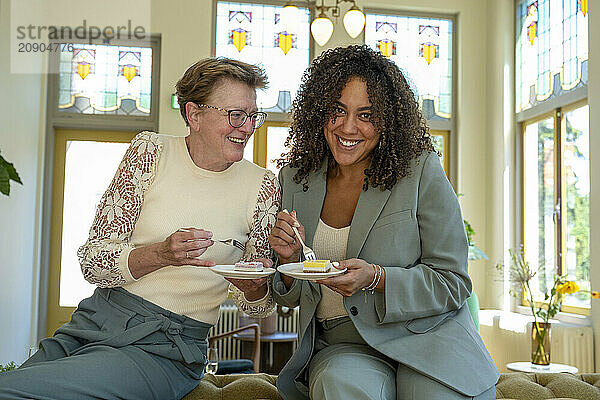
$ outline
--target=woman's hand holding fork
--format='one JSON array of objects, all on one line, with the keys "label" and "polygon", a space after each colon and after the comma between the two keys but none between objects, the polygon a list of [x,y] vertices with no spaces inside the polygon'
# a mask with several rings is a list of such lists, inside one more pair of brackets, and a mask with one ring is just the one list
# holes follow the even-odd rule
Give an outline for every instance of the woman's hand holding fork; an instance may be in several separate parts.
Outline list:
[{"label": "woman's hand holding fork", "polygon": [[[298,240],[297,241],[292,227],[296,227],[303,241],[305,238],[305,231],[303,226],[297,221],[295,210],[290,213],[282,211],[277,214],[277,220],[274,227],[271,232],[268,239],[270,245],[278,255],[281,264],[299,261],[302,247]],[[282,278],[286,286],[289,288],[295,279],[282,274]]]},{"label": "woman's hand holding fork", "polygon": [[300,224],[296,218],[295,210],[290,213],[282,211],[277,214],[277,220],[274,227],[271,232],[268,239],[271,246],[278,255],[280,260],[281,264],[299,261],[302,248],[300,242],[296,238],[292,227],[296,227],[303,241],[305,237],[304,227]]}]

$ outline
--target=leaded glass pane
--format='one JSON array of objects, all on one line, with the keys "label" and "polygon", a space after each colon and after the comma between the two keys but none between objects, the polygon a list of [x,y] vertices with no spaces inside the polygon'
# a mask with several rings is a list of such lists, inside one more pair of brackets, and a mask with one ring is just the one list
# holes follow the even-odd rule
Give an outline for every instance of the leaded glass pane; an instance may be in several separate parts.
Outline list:
[{"label": "leaded glass pane", "polygon": [[565,113],[566,129],[563,148],[563,184],[565,193],[563,219],[565,250],[565,266],[568,279],[576,281],[583,290],[575,295],[565,297],[562,304],[580,307],[590,307],[590,291],[589,216],[590,180],[589,169],[589,107],[585,106],[575,110]]},{"label": "leaded glass pane", "polygon": [[407,78],[411,83],[422,107],[425,118],[429,120],[435,119],[444,120],[451,118],[452,110],[452,46],[453,24],[451,20],[445,19],[390,15],[368,14],[366,15],[365,34],[365,43],[391,59],[407,74]]},{"label": "leaded glass pane", "polygon": [[516,9],[516,81],[516,111],[520,112],[548,99],[563,94],[567,91],[587,83],[588,35],[588,19],[587,0],[519,0]]},{"label": "leaded glass pane", "polygon": [[218,1],[217,6],[216,43],[216,56],[223,56],[262,66],[266,71],[269,81],[269,89],[258,92],[257,99],[258,106],[264,111],[281,112],[289,111],[299,85],[302,74],[309,64],[309,11],[305,8],[300,8],[300,18],[298,31],[294,33],[289,33],[282,28],[280,21],[280,13],[284,7],[259,4],[224,2]]},{"label": "leaded glass pane", "polygon": [[553,117],[545,120],[527,125],[525,129],[524,144],[524,183],[523,181],[525,208],[525,235],[524,239],[526,258],[534,271],[540,270],[530,284],[536,300],[543,300],[541,293],[545,293],[552,287],[554,274],[556,270],[555,256],[554,223],[554,153],[554,126]]},{"label": "leaded glass pane", "polygon": [[64,51],[60,53],[59,86],[59,94],[58,109],[62,112],[89,114],[134,115],[149,116],[151,108],[152,48],[140,47],[86,44],[73,44],[72,51]]}]

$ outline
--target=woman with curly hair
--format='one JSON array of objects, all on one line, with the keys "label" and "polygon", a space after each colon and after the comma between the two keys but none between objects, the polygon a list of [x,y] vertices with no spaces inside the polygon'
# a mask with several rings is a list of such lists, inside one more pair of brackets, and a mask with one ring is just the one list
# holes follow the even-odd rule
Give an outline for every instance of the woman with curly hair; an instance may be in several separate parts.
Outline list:
[{"label": "woman with curly hair", "polygon": [[281,212],[268,240],[283,264],[300,261],[302,247],[293,232],[294,226],[319,259],[329,259],[343,274],[316,281],[295,279],[277,272],[273,281],[273,294],[276,302],[289,307],[300,306],[299,347],[278,376],[277,387],[285,399],[486,399],[494,399],[498,371],[475,328],[466,304],[472,286],[467,271],[467,239],[457,198],[444,173],[414,95],[402,73],[394,63],[365,45],[328,50],[315,60],[305,73],[292,110],[293,120],[287,142],[290,149],[281,161],[282,207],[293,212]]}]

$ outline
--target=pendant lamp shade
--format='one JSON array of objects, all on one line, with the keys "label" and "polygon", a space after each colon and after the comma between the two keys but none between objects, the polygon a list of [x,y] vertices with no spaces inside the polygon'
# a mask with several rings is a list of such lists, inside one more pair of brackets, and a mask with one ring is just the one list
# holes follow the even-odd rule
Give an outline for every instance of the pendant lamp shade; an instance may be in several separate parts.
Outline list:
[{"label": "pendant lamp shade", "polygon": [[280,17],[280,22],[285,31],[289,33],[297,33],[300,17],[300,12],[297,6],[290,2],[288,2],[282,10]]},{"label": "pendant lamp shade", "polygon": [[355,38],[361,33],[364,27],[365,23],[365,17],[361,10],[355,5],[348,10],[344,16],[343,21],[345,29],[351,38]]},{"label": "pendant lamp shade", "polygon": [[319,16],[312,22],[311,27],[311,31],[312,35],[315,40],[320,46],[324,46],[330,38],[333,32],[333,24],[331,20],[322,12],[321,12]]}]

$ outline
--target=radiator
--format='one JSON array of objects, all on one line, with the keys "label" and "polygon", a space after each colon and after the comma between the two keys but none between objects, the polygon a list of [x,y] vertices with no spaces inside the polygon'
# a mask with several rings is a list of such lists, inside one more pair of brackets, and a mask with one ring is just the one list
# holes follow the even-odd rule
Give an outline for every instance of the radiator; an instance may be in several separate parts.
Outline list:
[{"label": "radiator", "polygon": [[560,324],[557,325],[553,324],[551,334],[551,361],[576,366],[580,372],[589,373],[594,371],[594,354],[593,331],[591,327],[577,327],[567,326]]},{"label": "radiator", "polygon": [[[209,330],[209,336],[217,335],[238,328],[238,310],[236,305],[224,303],[220,306],[219,319],[217,323]],[[238,359],[240,352],[240,341],[235,339],[231,336],[230,336],[218,341],[216,346],[218,350],[220,360]]]},{"label": "radiator", "polygon": [[[480,332],[483,340],[498,368],[501,372],[509,372],[506,368],[507,363],[518,361],[529,361],[531,349],[531,333],[530,316],[495,310],[480,310]],[[592,327],[586,326],[575,326],[563,323],[552,323],[551,340],[551,362],[571,365],[577,367],[580,373],[594,373],[594,354],[593,331]]]},{"label": "radiator", "polygon": [[[212,327],[209,332],[209,336],[221,334],[232,330],[238,328],[239,324],[237,306],[228,301],[220,306],[220,315],[217,324]],[[217,346],[220,360],[240,359],[240,341],[230,337],[219,340]],[[277,321],[277,330],[285,332],[297,332],[298,322],[298,308],[294,308],[290,317],[284,317],[278,314]]]}]

